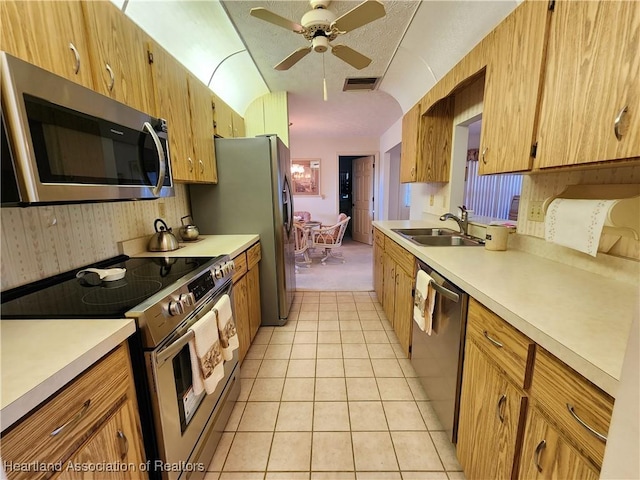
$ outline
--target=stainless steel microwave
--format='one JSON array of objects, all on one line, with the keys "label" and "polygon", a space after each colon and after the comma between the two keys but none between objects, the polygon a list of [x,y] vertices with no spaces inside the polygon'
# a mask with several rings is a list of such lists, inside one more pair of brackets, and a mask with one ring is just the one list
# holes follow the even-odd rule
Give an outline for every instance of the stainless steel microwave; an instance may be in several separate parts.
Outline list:
[{"label": "stainless steel microwave", "polygon": [[2,164],[3,205],[18,205],[160,198],[174,195],[167,135],[167,122],[151,116],[10,55],[0,51],[0,79],[2,106],[3,154]]}]

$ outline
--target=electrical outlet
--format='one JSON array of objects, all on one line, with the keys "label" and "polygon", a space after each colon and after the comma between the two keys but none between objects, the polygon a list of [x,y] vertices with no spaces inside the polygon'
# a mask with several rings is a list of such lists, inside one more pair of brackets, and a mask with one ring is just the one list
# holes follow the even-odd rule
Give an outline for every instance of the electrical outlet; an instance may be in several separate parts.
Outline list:
[{"label": "electrical outlet", "polygon": [[160,201],[158,204],[158,215],[161,219],[162,218],[166,217],[166,205],[164,201]]},{"label": "electrical outlet", "polygon": [[545,215],[543,209],[543,201],[532,201],[529,203],[528,216],[528,220],[535,222],[544,222]]},{"label": "electrical outlet", "polygon": [[434,205],[434,195],[430,195],[429,200],[429,205],[432,206]]}]

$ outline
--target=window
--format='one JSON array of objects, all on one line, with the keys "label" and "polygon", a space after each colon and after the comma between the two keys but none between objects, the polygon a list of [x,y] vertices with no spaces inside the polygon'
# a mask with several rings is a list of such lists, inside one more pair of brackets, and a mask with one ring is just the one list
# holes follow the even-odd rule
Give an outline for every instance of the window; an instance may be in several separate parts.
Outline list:
[{"label": "window", "polygon": [[513,204],[519,200],[523,176],[514,174],[478,175],[478,149],[473,149],[468,151],[464,199],[464,204],[469,210],[473,210],[475,216],[484,216],[498,219],[513,220],[517,219],[517,210],[515,219],[512,211],[510,217],[510,210]]}]

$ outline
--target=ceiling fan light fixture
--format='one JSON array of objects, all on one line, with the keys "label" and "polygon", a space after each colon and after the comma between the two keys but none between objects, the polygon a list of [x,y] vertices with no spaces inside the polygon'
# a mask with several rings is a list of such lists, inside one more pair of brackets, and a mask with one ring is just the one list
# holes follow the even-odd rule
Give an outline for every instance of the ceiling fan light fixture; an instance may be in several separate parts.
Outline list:
[{"label": "ceiling fan light fixture", "polygon": [[324,36],[317,36],[313,39],[312,43],[313,49],[315,52],[322,53],[326,52],[328,50],[329,44],[328,39]]}]

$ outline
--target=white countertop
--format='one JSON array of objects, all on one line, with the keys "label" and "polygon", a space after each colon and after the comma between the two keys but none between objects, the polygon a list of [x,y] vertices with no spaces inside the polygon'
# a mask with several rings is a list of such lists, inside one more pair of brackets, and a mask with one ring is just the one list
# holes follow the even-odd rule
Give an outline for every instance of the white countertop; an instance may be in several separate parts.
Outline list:
[{"label": "white countertop", "polygon": [[417,245],[394,232],[391,228],[414,228],[439,226],[425,221],[378,221],[373,224],[395,241],[544,348],[615,398],[633,316],[639,313],[640,285],[615,280],[518,250],[488,251],[481,247],[426,247]]},{"label": "white countertop", "polygon": [[135,332],[135,321],[129,319],[107,320],[0,320],[0,378],[1,382],[0,395],[0,432],[4,430],[76,377]]},{"label": "white countertop", "polygon": [[141,237],[120,243],[120,252],[132,257],[136,256],[153,257],[192,257],[213,256],[227,254],[232,258],[248,248],[255,243],[259,241],[259,235],[255,234],[236,234],[232,235],[200,235],[196,241],[188,242],[179,242],[180,247],[176,250],[167,252],[150,252],[146,250],[149,237]]}]

